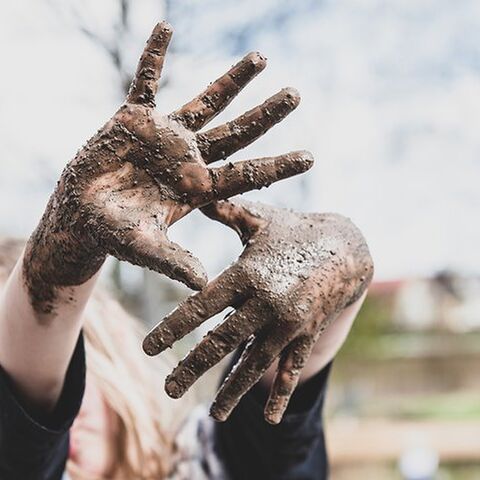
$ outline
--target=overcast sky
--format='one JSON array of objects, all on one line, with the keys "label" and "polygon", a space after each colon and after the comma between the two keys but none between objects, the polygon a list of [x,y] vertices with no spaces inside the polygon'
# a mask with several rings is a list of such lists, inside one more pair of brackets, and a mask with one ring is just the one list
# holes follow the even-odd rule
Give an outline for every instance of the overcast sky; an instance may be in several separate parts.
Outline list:
[{"label": "overcast sky", "polygon": [[[313,151],[317,164],[308,174],[247,196],[264,202],[312,211],[336,211],[351,217],[365,233],[376,261],[377,279],[431,274],[445,267],[480,274],[480,256],[476,251],[480,242],[480,138],[478,134],[480,109],[480,1],[349,0],[345,1],[179,1],[167,12],[176,32],[164,72],[166,83],[158,98],[159,110],[169,111],[190,98],[252,48],[268,56],[269,66],[215,123],[231,118],[287,85],[296,86],[303,96],[299,109],[255,145],[236,155],[235,159],[269,155],[304,148]],[[0,57],[2,64],[0,83],[0,234],[28,235],[37,222],[61,169],[90,135],[108,119],[122,101],[120,76],[105,49],[82,32],[80,26],[94,33],[106,45],[116,44],[117,0],[3,2],[0,17]],[[195,214],[174,228],[171,235],[198,255],[213,275],[241,251],[233,233]],[[164,15],[160,1],[146,0],[133,2],[129,30],[119,41],[125,70],[130,73],[154,23]]]}]

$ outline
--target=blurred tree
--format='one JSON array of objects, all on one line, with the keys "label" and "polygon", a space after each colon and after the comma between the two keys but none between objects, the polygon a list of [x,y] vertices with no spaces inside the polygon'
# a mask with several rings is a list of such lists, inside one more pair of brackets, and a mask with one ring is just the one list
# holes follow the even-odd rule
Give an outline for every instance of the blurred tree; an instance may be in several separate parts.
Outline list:
[{"label": "blurred tree", "polygon": [[[131,42],[139,17],[138,12],[142,12],[145,5],[141,6],[131,0],[104,0],[101,6],[91,1],[67,0],[46,0],[54,10],[70,19],[74,26],[106,53],[118,73],[118,84],[121,97],[127,92],[133,77],[135,65],[131,61]],[[168,19],[168,9],[166,0],[151,0],[142,3],[150,3],[154,10],[158,10],[158,14],[163,13],[162,18]],[[145,24],[147,24],[147,17],[140,19],[142,33],[145,38]],[[158,15],[153,21],[152,24],[159,19]]]}]

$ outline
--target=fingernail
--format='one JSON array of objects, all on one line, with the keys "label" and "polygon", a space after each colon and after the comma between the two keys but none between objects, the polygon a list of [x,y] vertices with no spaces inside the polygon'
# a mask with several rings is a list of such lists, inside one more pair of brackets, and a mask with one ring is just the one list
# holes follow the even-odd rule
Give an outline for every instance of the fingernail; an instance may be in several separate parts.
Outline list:
[{"label": "fingernail", "polygon": [[272,425],[276,425],[279,424],[282,418],[282,415],[277,413],[275,414],[267,414],[267,412],[264,416],[265,420],[270,424]]},{"label": "fingernail", "polygon": [[221,409],[214,403],[213,403],[210,409],[210,415],[215,420],[219,422],[223,422],[227,420],[229,416],[230,412],[223,410],[225,409]]},{"label": "fingernail", "polygon": [[247,56],[246,54],[245,60],[249,60],[250,61],[254,64],[255,68],[255,70],[259,72],[260,71],[264,69],[266,65],[266,57],[261,54],[258,52],[250,52]]},{"label": "fingernail", "polygon": [[165,390],[168,395],[172,398],[177,399],[179,398],[183,395],[184,391],[180,385],[174,380],[169,380],[167,377],[165,384]]},{"label": "fingernail", "polygon": [[299,105],[301,98],[300,94],[298,90],[292,87],[286,87],[282,89],[282,93],[292,100],[292,103],[295,107]]},{"label": "fingernail", "polygon": [[159,347],[155,342],[154,343],[150,337],[146,337],[143,342],[142,345],[143,350],[147,355],[152,356],[156,355],[159,351]]}]

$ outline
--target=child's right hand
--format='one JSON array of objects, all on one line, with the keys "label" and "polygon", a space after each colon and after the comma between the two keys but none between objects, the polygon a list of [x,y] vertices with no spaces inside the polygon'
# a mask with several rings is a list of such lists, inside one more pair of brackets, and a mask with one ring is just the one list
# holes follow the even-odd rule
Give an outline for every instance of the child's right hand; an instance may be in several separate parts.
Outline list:
[{"label": "child's right hand", "polygon": [[136,265],[149,268],[200,290],[206,283],[206,275],[200,262],[188,252],[167,238],[167,228],[195,208],[253,189],[261,188],[279,180],[305,171],[313,165],[311,155],[305,152],[294,152],[277,157],[249,160],[215,168],[208,168],[209,163],[225,158],[252,142],[296,108],[300,98],[294,89],[284,89],[262,104],[233,121],[201,133],[195,133],[225,108],[246,84],[265,67],[265,59],[258,54],[250,54],[193,100],[169,115],[160,115],[155,110],[155,96],[166,51],[172,32],[168,24],[160,23],[155,28],[146,46],[126,100],[112,118],[78,153],[65,169],[40,224],[28,243],[24,263],[24,271],[34,309],[47,314],[54,308],[57,287],[78,286],[94,275],[108,254]]}]

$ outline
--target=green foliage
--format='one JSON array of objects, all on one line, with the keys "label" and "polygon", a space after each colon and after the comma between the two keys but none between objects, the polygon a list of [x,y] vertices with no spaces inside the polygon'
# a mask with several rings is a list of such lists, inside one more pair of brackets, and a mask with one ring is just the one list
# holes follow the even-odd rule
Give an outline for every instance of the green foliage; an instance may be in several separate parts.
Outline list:
[{"label": "green foliage", "polygon": [[351,331],[339,355],[339,361],[353,357],[360,356],[364,357],[366,352],[375,352],[379,343],[380,338],[384,335],[389,334],[394,332],[394,327],[391,320],[393,307],[392,308],[393,300],[391,296],[367,296],[367,297],[354,323]]}]

